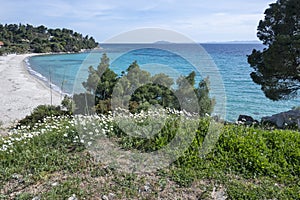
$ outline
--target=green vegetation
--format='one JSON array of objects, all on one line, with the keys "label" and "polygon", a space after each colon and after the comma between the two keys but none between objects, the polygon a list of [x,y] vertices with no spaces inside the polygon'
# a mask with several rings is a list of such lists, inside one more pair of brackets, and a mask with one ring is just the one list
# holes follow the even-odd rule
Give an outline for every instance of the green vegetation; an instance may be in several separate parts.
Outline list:
[{"label": "green vegetation", "polygon": [[214,100],[209,97],[208,79],[204,79],[199,83],[197,88],[195,88],[195,72],[191,72],[187,77],[181,76],[176,81],[176,89],[172,89],[171,85],[175,85],[173,79],[164,74],[157,74],[153,76],[148,72],[140,69],[140,68],[136,61],[131,64],[125,72],[120,77],[109,68],[109,59],[104,53],[96,70],[91,65],[89,68],[89,75],[87,81],[82,83],[87,92],[86,94],[76,94],[73,98],[75,102],[75,113],[80,113],[85,114],[94,112],[105,114],[112,110],[112,106],[115,108],[128,108],[133,113],[139,112],[142,110],[147,110],[153,106],[160,106],[164,108],[173,108],[179,110],[184,110],[193,113],[199,113],[202,117],[206,114],[210,114],[214,105]]},{"label": "green vegetation", "polygon": [[[62,110],[60,106],[41,105],[40,105],[33,110],[31,114],[27,116],[23,119],[19,121],[17,126],[15,127],[18,128],[22,126],[26,126],[33,127],[36,123],[41,122],[47,117],[51,117],[56,116],[54,117],[61,116],[67,116],[71,114],[69,111],[66,111]],[[64,102],[63,100],[62,104],[63,104],[67,101],[65,96]]]},{"label": "green vegetation", "polygon": [[36,53],[57,52],[77,52],[83,49],[92,49],[98,46],[93,37],[85,36],[81,34],[65,28],[61,29],[49,29],[42,25],[37,27],[27,24],[28,25],[16,24],[6,24],[4,25],[0,24],[0,40],[5,44],[0,49],[0,55],[7,53],[25,53],[32,52]]},{"label": "green vegetation", "polygon": [[[51,106],[39,106],[31,115],[20,121],[19,125],[10,131],[10,135],[0,139],[0,199],[31,199],[35,197],[43,199],[66,199],[70,198],[89,199],[214,199],[222,198],[237,199],[299,199],[300,183],[300,132],[289,130],[265,130],[259,127],[232,125],[221,126],[205,113],[210,113],[214,102],[209,96],[208,80],[204,80],[195,88],[195,72],[177,79],[175,89],[171,89],[174,81],[164,74],[152,75],[140,69],[137,62],[133,62],[120,77],[109,69],[109,58],[104,54],[97,69],[90,66],[88,80],[82,84],[88,92],[74,95],[73,102],[67,96],[63,101],[63,108]],[[162,162],[172,161],[169,166],[161,167],[154,162],[154,171],[145,171],[142,167],[151,165],[152,159],[146,163],[144,159],[150,153],[161,150],[165,152]],[[206,141],[214,137],[209,130],[211,126],[220,128],[220,136],[209,152],[203,150]],[[132,159],[144,162],[142,165],[131,165]],[[96,111],[96,115],[73,115],[73,109],[75,113],[91,114]],[[199,110],[195,113],[193,107],[188,105],[196,105]],[[129,165],[122,165],[124,158]],[[128,159],[126,155],[134,155]],[[111,107],[117,105],[117,110]],[[123,154],[119,155],[120,150]]]},{"label": "green vegetation", "polygon": [[[47,117],[41,122],[29,127],[24,125],[18,129],[12,130],[12,135],[0,139],[0,199],[31,199],[36,196],[45,199],[66,199],[74,195],[80,199],[96,199],[104,196],[113,196],[117,199],[155,199],[159,198],[172,199],[176,198],[183,199],[213,199],[216,192],[231,199],[299,199],[300,183],[300,132],[285,130],[277,130],[269,131],[257,128],[234,125],[227,125],[223,128],[222,133],[212,152],[203,157],[199,157],[199,152],[210,125],[210,118],[196,119],[185,118],[191,123],[196,123],[198,130],[192,133],[187,129],[183,129],[181,134],[194,134],[194,139],[188,149],[169,167],[160,169],[151,173],[126,173],[121,171],[114,165],[107,165],[103,160],[96,161],[89,150],[91,144],[87,137],[101,138],[104,136],[127,152],[154,150],[167,143],[166,137],[173,135],[176,126],[167,127],[160,130],[160,136],[154,140],[149,140],[143,145],[139,145],[144,139],[137,140],[121,133],[116,122],[117,118],[112,115],[102,115],[98,116],[80,116],[84,132],[79,131],[78,124],[78,119],[60,116],[54,117]],[[149,121],[145,120],[139,122],[141,126],[148,125]],[[153,115],[152,120],[156,121],[157,116]],[[171,117],[177,114],[171,113]]]},{"label": "green vegetation", "polygon": [[277,0],[277,3],[270,4],[270,8],[266,9],[265,14],[265,19],[259,22],[257,37],[267,46],[263,51],[253,50],[252,54],[248,57],[248,62],[254,70],[251,74],[253,81],[261,86],[261,88],[267,97],[273,100],[287,99],[292,97],[296,97],[300,88],[300,29],[300,25],[299,21],[300,15],[300,7],[299,0]]},{"label": "green vegetation", "polygon": [[[0,138],[0,199],[159,199],[216,199],[220,198],[237,199],[300,199],[300,132],[289,130],[266,130],[260,127],[253,127],[234,125],[221,126],[220,136],[210,152],[203,154],[204,141],[214,135],[209,135],[209,128],[217,123],[208,115],[212,110],[215,101],[209,97],[208,79],[204,79],[195,87],[195,73],[180,77],[175,82],[169,77],[163,74],[152,75],[142,70],[135,61],[119,76],[109,69],[109,58],[104,54],[97,69],[90,67],[87,81],[83,83],[86,93],[74,95],[74,103],[67,96],[62,103],[64,108],[52,106],[38,106],[31,115],[20,121],[19,125],[11,129],[8,135]],[[0,40],[4,41],[5,46],[0,49],[4,52],[78,51],[81,47],[93,48],[94,40],[65,29],[48,29],[42,26],[35,28],[29,25],[1,25]],[[109,156],[104,152],[108,140],[118,149],[128,154],[135,153],[141,155],[165,148],[167,155],[171,155],[174,160],[169,166],[157,169],[150,172],[131,173],[124,170],[117,155]],[[272,50],[263,52],[255,52],[249,57],[249,61],[259,75],[263,70],[255,62]],[[270,48],[280,40],[276,37],[271,43],[265,42]],[[97,113],[97,115],[69,115],[75,113]],[[167,145],[175,140],[178,148],[171,148]],[[78,46],[70,41],[81,41],[83,46]],[[268,87],[276,82],[265,81]],[[286,1],[277,1],[279,5]],[[281,91],[276,96],[281,98]],[[180,148],[186,144],[188,148]],[[192,141],[184,140],[191,137]]]}]

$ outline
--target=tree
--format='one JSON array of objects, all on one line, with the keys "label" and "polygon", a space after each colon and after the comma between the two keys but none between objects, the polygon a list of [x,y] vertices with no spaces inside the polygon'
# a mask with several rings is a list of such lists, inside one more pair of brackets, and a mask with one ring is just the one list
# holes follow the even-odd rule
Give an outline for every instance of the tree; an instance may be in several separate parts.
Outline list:
[{"label": "tree", "polygon": [[[142,110],[147,110],[151,105],[155,106],[159,105],[165,108],[168,107],[173,108],[178,105],[178,102],[175,96],[173,91],[170,88],[173,83],[173,79],[164,74],[160,73],[162,74],[158,74],[151,77],[149,76],[149,83],[143,84],[145,85],[140,84],[141,86],[135,90],[131,97],[130,96],[129,110],[132,112],[138,112]],[[148,72],[141,70],[140,69],[140,74],[143,75],[147,76]]]},{"label": "tree", "polygon": [[[90,66],[88,70],[89,73],[87,81],[82,83],[83,86],[89,93],[94,94],[97,89],[97,84],[99,83],[100,79],[101,76],[103,80],[101,81],[110,79],[108,78],[107,79],[108,74],[112,74],[112,77],[109,78],[112,79],[114,79],[117,75],[109,69],[109,59],[105,53],[102,56],[101,61],[96,70],[95,68],[94,70],[93,66]],[[104,75],[105,72],[105,77],[102,77],[102,75]],[[99,89],[98,90],[99,92]]]},{"label": "tree", "polygon": [[194,87],[196,82],[195,80],[196,74],[193,70],[188,76],[182,76],[178,78],[176,82],[177,82],[178,88],[176,91],[176,96],[181,98],[180,99],[180,106],[182,107],[189,112],[198,112],[200,116],[205,116],[205,114],[209,114],[211,113],[213,109],[215,104],[215,100],[210,98],[209,95],[209,79],[207,78],[200,81],[197,88]]},{"label": "tree", "polygon": [[89,68],[89,74],[86,82],[81,83],[86,90],[89,95],[94,95],[95,97],[95,106],[98,113],[105,113],[110,110],[110,103],[113,90],[117,80],[117,74],[112,71],[109,67],[109,59],[105,53],[101,56],[101,61],[96,70],[91,65]]},{"label": "tree", "polygon": [[12,52],[21,53],[34,52],[38,53],[45,52],[77,52],[83,49],[91,49],[97,47],[98,45],[92,37],[84,37],[80,34],[72,30],[66,29],[49,29],[42,25],[37,27],[33,27],[32,25],[13,24],[9,24],[4,25],[4,26],[0,24],[0,41],[3,41],[5,44],[5,48],[1,48],[2,53],[8,53]]},{"label": "tree", "polygon": [[[148,72],[141,69],[136,61],[133,62],[121,76],[117,76],[113,71],[109,69],[109,58],[104,53],[96,70],[90,65],[87,81],[82,83],[84,88],[86,89],[86,93],[78,94],[74,94],[75,108],[75,113],[87,113],[93,110],[99,113],[103,113],[105,114],[112,109],[112,104],[115,108],[119,107],[128,109],[133,113],[148,109],[152,106],[159,106],[173,108],[178,110],[183,109],[192,112],[198,112],[202,116],[206,113],[211,113],[215,101],[209,98],[208,79],[206,79],[200,82],[197,88],[195,88],[195,81],[196,73],[192,72],[187,76],[180,77],[176,82],[178,87],[174,89],[171,87],[174,83],[173,79],[166,75],[161,73],[153,76]],[[92,101],[94,97],[94,106]],[[87,104],[83,102],[88,101]]]},{"label": "tree", "polygon": [[200,116],[204,116],[206,114],[211,114],[211,113],[213,110],[215,103],[215,99],[211,99],[209,96],[209,78],[205,78],[204,80],[201,80],[198,86],[195,90],[196,95],[198,99],[199,112]]},{"label": "tree", "polygon": [[300,5],[299,0],[277,0],[277,3],[270,4],[269,8],[265,10],[265,18],[259,22],[257,36],[267,47],[263,51],[253,50],[251,55],[248,56],[248,62],[255,71],[251,73],[251,77],[254,82],[260,85],[263,92],[269,99],[274,100],[289,99],[297,96],[300,88]]}]

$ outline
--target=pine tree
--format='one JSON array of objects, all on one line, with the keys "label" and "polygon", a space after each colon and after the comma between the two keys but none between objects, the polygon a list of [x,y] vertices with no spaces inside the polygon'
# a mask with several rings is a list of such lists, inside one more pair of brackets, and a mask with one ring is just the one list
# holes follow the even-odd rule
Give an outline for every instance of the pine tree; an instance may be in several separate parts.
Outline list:
[{"label": "pine tree", "polygon": [[300,88],[300,0],[279,0],[275,3],[269,5],[271,6],[265,11],[265,18],[259,22],[257,37],[267,46],[263,51],[253,50],[252,54],[248,56],[248,62],[254,70],[251,74],[252,80],[257,84],[261,85],[261,89],[268,98],[274,100],[289,99],[297,96]]}]

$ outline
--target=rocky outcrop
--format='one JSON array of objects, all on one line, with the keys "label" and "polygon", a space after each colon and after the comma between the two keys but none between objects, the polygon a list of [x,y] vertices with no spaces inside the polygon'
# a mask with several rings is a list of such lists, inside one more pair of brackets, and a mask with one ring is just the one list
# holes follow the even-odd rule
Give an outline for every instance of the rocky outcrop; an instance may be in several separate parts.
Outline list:
[{"label": "rocky outcrop", "polygon": [[251,125],[255,125],[260,123],[258,121],[253,119],[251,116],[243,115],[239,115],[239,117],[237,121],[238,124]]},{"label": "rocky outcrop", "polygon": [[283,129],[289,127],[298,127],[299,130],[300,128],[300,109],[294,109],[296,110],[292,110],[284,112],[270,116],[261,118],[261,123],[264,124],[270,124],[274,125],[278,128]]}]

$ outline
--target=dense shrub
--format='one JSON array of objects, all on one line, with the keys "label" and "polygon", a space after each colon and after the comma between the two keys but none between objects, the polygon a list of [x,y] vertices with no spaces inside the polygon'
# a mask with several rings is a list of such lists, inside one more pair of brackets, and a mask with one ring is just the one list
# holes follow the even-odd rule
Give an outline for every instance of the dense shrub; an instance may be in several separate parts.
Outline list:
[{"label": "dense shrub", "polygon": [[62,110],[60,106],[46,105],[41,105],[36,108],[35,108],[31,114],[27,116],[23,119],[19,121],[16,127],[17,128],[21,126],[28,126],[32,127],[35,124],[39,122],[43,122],[46,117],[59,116],[69,115],[70,113],[71,112]]}]

